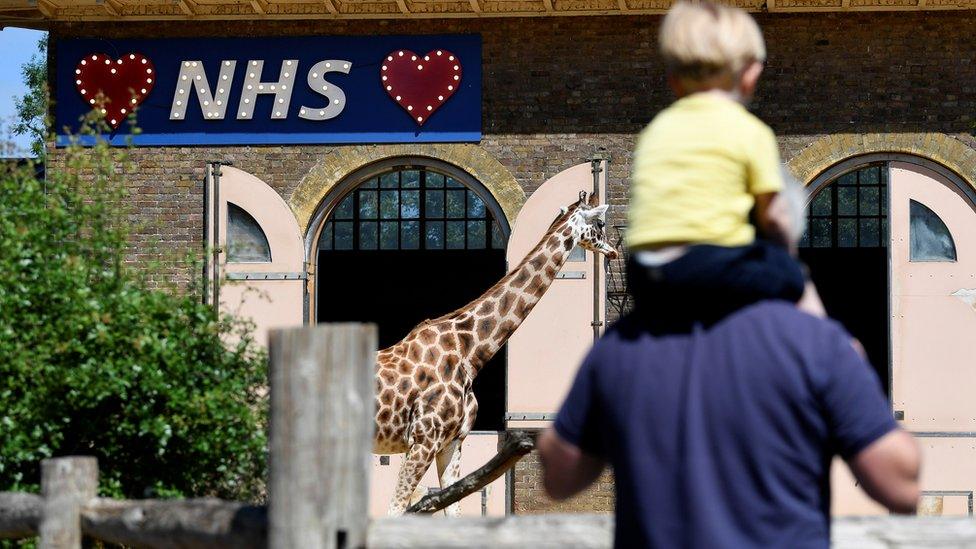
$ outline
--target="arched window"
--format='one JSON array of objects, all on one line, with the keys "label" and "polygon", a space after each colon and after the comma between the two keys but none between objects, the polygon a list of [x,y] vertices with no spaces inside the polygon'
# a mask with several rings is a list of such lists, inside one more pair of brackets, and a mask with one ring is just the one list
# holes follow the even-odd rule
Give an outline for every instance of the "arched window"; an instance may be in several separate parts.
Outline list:
[{"label": "arched window", "polygon": [[339,203],[324,226],[319,241],[319,250],[448,250],[505,249],[505,238],[501,229],[484,202],[476,193],[451,176],[428,168],[394,170],[370,178],[354,189]]},{"label": "arched window", "polygon": [[263,230],[254,218],[243,209],[235,204],[228,202],[227,243],[227,262],[232,263],[266,263],[272,261],[269,242]]},{"label": "arched window", "polygon": [[887,189],[887,170],[883,164],[873,164],[845,173],[818,191],[808,207],[807,216],[808,226],[799,246],[810,248],[884,248],[888,246]]},{"label": "arched window", "polygon": [[955,261],[957,256],[953,238],[947,227],[940,217],[926,206],[914,200],[910,200],[910,222],[909,226],[910,242],[910,261],[915,262],[944,261]]}]

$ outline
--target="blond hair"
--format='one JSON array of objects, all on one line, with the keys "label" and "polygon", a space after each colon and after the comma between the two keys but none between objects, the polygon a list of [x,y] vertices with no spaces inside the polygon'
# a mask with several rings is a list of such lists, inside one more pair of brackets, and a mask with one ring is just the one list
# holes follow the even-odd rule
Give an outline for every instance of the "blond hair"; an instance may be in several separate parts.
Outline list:
[{"label": "blond hair", "polygon": [[753,62],[765,62],[766,51],[762,34],[755,20],[743,10],[709,2],[694,3],[679,0],[669,11],[663,20],[659,38],[660,50],[670,73],[687,84],[699,84],[718,78],[734,77]]}]

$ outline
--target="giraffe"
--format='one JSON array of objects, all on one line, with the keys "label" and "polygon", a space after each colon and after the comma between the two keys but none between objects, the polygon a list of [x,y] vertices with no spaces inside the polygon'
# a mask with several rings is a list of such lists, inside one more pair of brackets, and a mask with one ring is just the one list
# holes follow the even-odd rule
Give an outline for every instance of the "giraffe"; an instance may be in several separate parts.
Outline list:
[{"label": "giraffe", "polygon": [[[618,253],[607,241],[604,233],[606,205],[597,205],[594,196],[588,201],[581,191],[579,201],[563,208],[540,241],[515,268],[478,298],[447,315],[421,322],[400,342],[378,352],[376,368],[376,427],[374,439],[374,454],[406,453],[388,514],[395,516],[404,512],[415,489],[432,462],[436,460],[439,481],[442,489],[457,481],[460,473],[461,444],[473,426],[478,407],[471,385],[479,371],[503,345],[526,317],[552,283],[571,250],[577,245],[613,259]],[[459,504],[455,503],[446,509],[449,516],[459,516]]]}]

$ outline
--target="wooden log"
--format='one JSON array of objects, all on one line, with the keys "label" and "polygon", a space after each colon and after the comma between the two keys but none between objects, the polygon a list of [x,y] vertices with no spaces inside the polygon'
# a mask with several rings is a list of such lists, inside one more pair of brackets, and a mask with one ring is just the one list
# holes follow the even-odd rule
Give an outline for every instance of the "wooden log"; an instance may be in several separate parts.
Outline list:
[{"label": "wooden log", "polygon": [[275,549],[327,549],[365,546],[368,523],[369,472],[374,416],[373,385],[377,339],[375,325],[346,323],[273,331],[270,338],[271,396],[269,546]]},{"label": "wooden log", "polygon": [[15,492],[0,492],[0,539],[8,538],[17,539],[37,535],[43,504],[42,498],[35,494]]},{"label": "wooden log", "polygon": [[98,469],[96,457],[76,457],[44,459],[41,464],[41,492],[43,500],[42,518],[39,525],[40,549],[80,549],[82,536],[80,521],[80,511],[83,505],[96,496],[98,480]]},{"label": "wooden log", "polygon": [[524,431],[515,431],[508,434],[501,450],[490,460],[484,465],[443,490],[425,497],[407,509],[407,513],[432,513],[445,508],[455,502],[481,489],[499,477],[516,464],[521,457],[532,451],[535,446],[534,436]]},{"label": "wooden log", "polygon": [[468,517],[450,519],[415,515],[405,515],[401,517],[376,519],[370,526],[368,546],[372,549],[423,547],[452,548],[534,548],[564,549],[568,547],[577,548],[609,549],[612,545],[613,517],[609,515],[554,515],[524,515],[494,518]]},{"label": "wooden log", "polygon": [[267,545],[267,509],[263,506],[255,506],[209,498],[182,500],[125,500],[95,499],[82,510],[82,528],[85,534],[100,540],[129,546],[165,549],[188,549],[222,547],[231,547],[245,549],[264,549]]}]

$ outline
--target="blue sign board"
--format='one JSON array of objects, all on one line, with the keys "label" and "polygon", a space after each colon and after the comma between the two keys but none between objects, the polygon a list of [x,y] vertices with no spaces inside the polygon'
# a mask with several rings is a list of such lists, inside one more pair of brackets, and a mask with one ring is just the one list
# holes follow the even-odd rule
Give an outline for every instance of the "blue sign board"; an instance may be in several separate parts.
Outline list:
[{"label": "blue sign board", "polygon": [[[275,38],[152,39],[143,40],[63,39],[56,44],[57,79],[55,117],[59,146],[69,143],[62,127],[74,133],[85,114],[97,108],[114,131],[106,137],[114,144],[124,144],[129,138],[136,145],[331,144],[359,143],[478,142],[481,137],[481,38],[476,35],[411,35],[407,36],[335,36]],[[127,120],[135,108],[140,133],[130,136]]]}]

